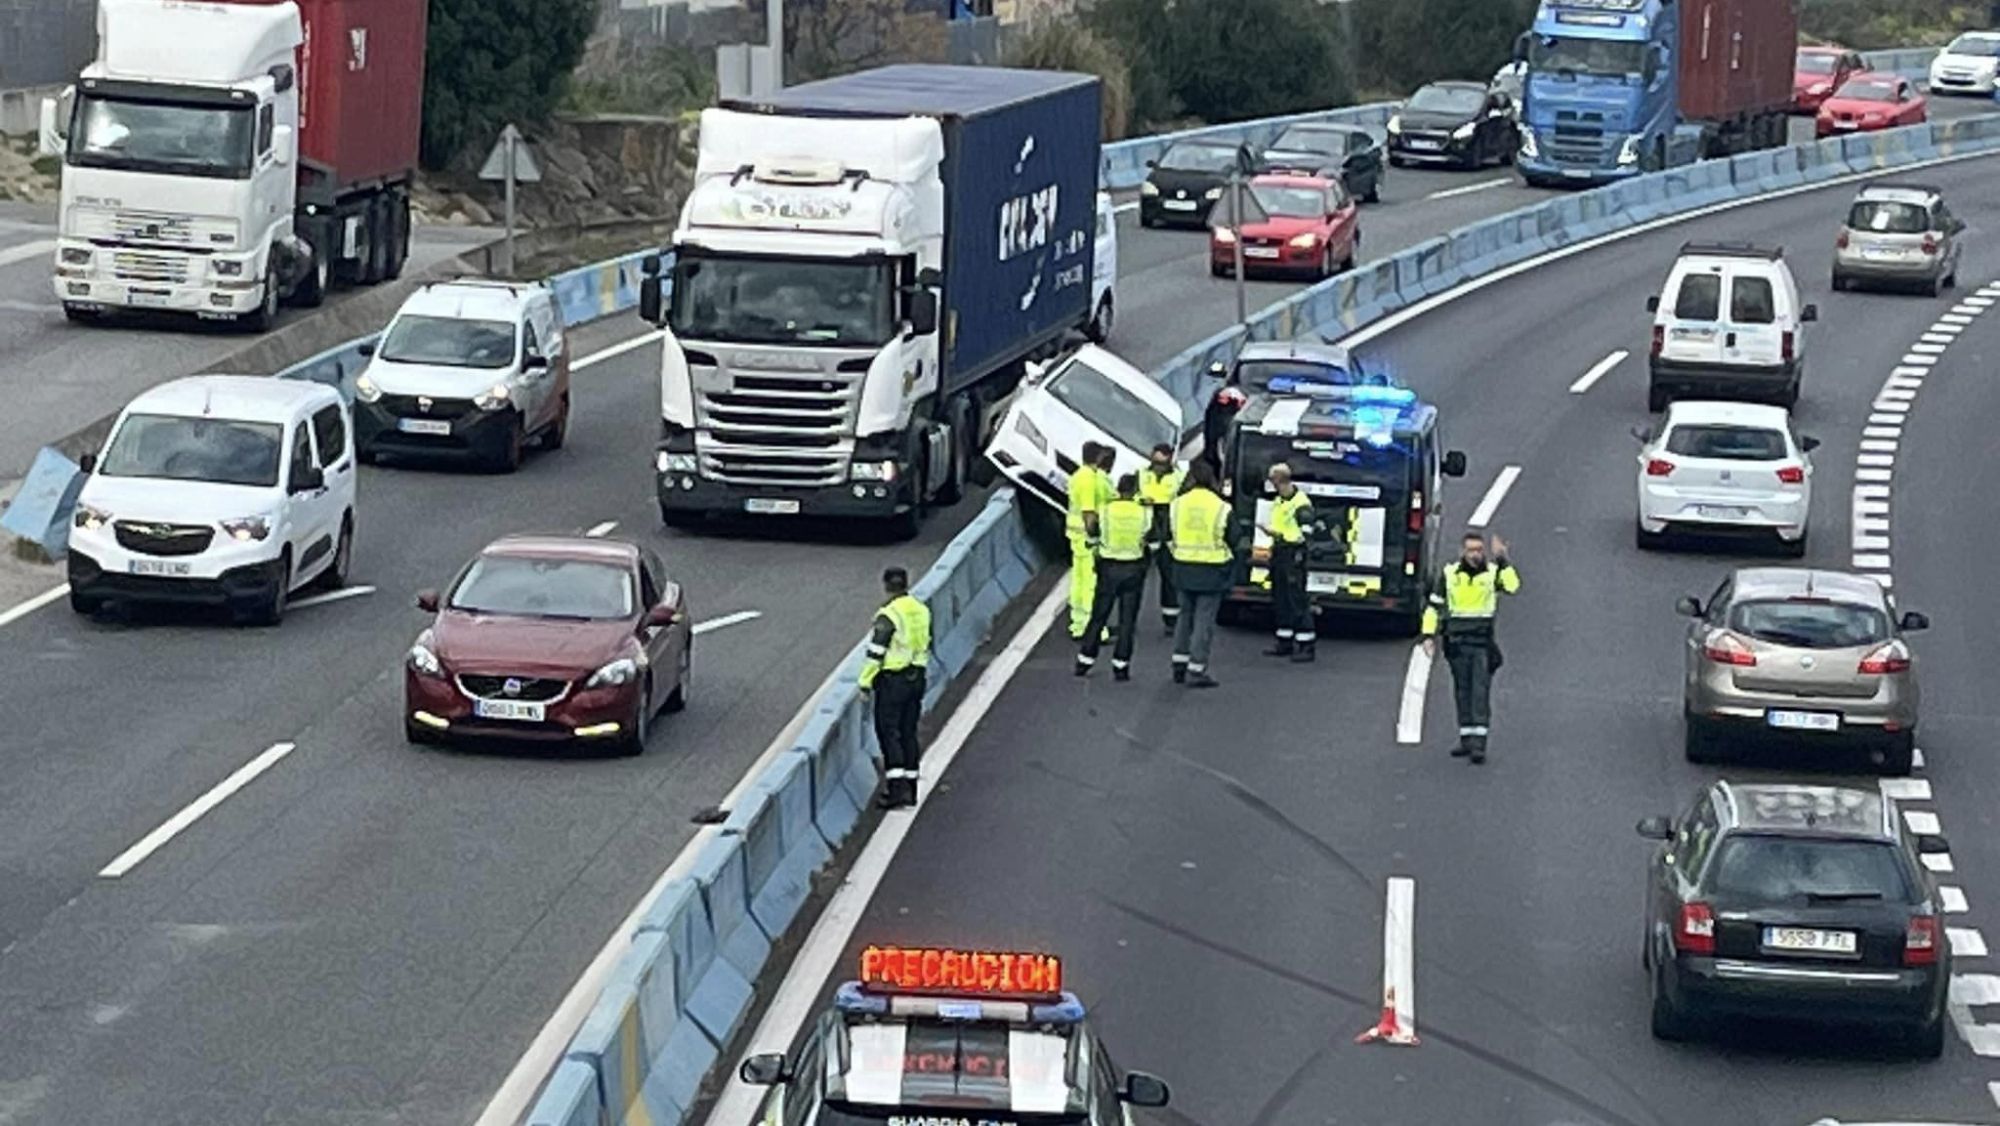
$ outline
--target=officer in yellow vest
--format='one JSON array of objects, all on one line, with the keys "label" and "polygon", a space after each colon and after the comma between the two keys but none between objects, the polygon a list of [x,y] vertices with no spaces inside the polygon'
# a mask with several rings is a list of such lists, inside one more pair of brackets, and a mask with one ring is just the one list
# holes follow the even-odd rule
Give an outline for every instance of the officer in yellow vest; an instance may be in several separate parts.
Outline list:
[{"label": "officer in yellow vest", "polygon": [[1208,673],[1208,661],[1220,606],[1231,585],[1234,557],[1228,538],[1230,508],[1218,493],[1216,472],[1207,462],[1197,461],[1189,468],[1189,484],[1170,506],[1171,550],[1182,613],[1177,624],[1172,660],[1174,681],[1198,688],[1214,688],[1218,682]]},{"label": "officer in yellow vest", "polygon": [[1426,652],[1435,655],[1439,628],[1442,622],[1444,650],[1453,678],[1460,742],[1452,757],[1469,757],[1473,763],[1484,763],[1490,720],[1490,689],[1492,676],[1503,662],[1494,630],[1499,594],[1518,594],[1521,579],[1509,558],[1506,542],[1497,535],[1492,537],[1490,562],[1486,540],[1476,531],[1464,535],[1460,560],[1444,568],[1421,622]]},{"label": "officer in yellow vest", "polygon": [[1118,479],[1117,497],[1104,507],[1099,519],[1100,535],[1097,552],[1097,587],[1092,614],[1087,623],[1075,667],[1076,676],[1086,676],[1097,661],[1102,636],[1115,607],[1117,614],[1116,641],[1111,664],[1116,681],[1129,681],[1136,622],[1143,595],[1147,569],[1147,544],[1152,528],[1152,515],[1139,498],[1140,477],[1129,473]]},{"label": "officer in yellow vest", "polygon": [[1309,498],[1294,482],[1288,465],[1277,462],[1268,471],[1269,482],[1275,493],[1269,523],[1262,529],[1270,538],[1270,573],[1274,603],[1275,644],[1264,651],[1267,656],[1286,657],[1297,663],[1313,662],[1316,654],[1316,624],[1307,586],[1307,557],[1309,533],[1317,533],[1319,522]]},{"label": "officer in yellow vest", "polygon": [[1096,576],[1094,543],[1099,535],[1099,514],[1109,498],[1110,488],[1100,467],[1108,450],[1094,440],[1083,443],[1078,468],[1070,475],[1065,529],[1071,556],[1069,587],[1070,637],[1080,640],[1094,605]]},{"label": "officer in yellow vest", "polygon": [[1172,635],[1180,612],[1177,591],[1174,581],[1171,555],[1166,546],[1171,537],[1170,509],[1183,484],[1184,474],[1176,463],[1176,450],[1171,444],[1161,443],[1152,449],[1148,465],[1139,472],[1139,502],[1149,508],[1153,521],[1149,547],[1159,578],[1161,612],[1168,635]]},{"label": "officer in yellow vest", "polygon": [[883,573],[883,584],[888,600],[875,618],[858,684],[863,695],[872,696],[874,725],[883,756],[885,785],[879,802],[884,808],[904,808],[916,805],[920,761],[919,728],[926,689],[926,671],[931,644],[931,614],[926,604],[909,594],[908,572],[900,567],[891,567]]}]

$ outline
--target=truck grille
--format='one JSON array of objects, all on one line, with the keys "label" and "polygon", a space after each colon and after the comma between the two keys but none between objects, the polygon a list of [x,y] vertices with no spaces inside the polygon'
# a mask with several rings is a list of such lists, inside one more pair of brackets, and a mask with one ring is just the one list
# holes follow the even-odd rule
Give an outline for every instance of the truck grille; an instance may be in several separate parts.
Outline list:
[{"label": "truck grille", "polygon": [[[464,674],[457,678],[461,692],[473,697],[541,703],[553,702],[563,697],[568,690],[569,682],[563,679]],[[515,690],[508,691],[510,684]]]},{"label": "truck grille", "polygon": [[146,283],[179,284],[187,282],[188,261],[184,256],[133,251],[118,251],[112,257],[113,277],[120,281]]},{"label": "truck grille", "polygon": [[1547,147],[1551,158],[1558,162],[1594,165],[1600,163],[1606,153],[1607,137],[1602,113],[1583,111],[1559,111],[1556,116],[1556,122]]},{"label": "truck grille", "polygon": [[846,479],[853,415],[863,382],[860,375],[816,373],[798,376],[763,373],[728,377],[727,389],[703,388],[698,398],[702,476],[738,485],[822,486],[840,484]]},{"label": "truck grille", "polygon": [[141,554],[163,557],[200,555],[208,549],[215,533],[213,528],[203,525],[158,524],[118,521],[113,524],[116,541],[126,550]]},{"label": "truck grille", "polygon": [[179,246],[201,251],[236,246],[235,221],[172,213],[96,208],[80,208],[74,213],[72,234],[76,237],[97,241],[143,243],[166,246]]}]

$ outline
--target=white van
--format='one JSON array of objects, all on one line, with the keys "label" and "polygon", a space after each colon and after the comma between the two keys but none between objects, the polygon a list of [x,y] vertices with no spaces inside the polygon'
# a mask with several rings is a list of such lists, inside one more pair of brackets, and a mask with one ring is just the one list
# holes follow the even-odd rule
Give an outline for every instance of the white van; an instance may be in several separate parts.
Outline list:
[{"label": "white van", "polygon": [[69,598],[74,611],[92,615],[109,603],[160,602],[210,605],[228,609],[237,619],[272,626],[282,619],[289,596],[304,587],[338,588],[347,582],[355,528],[356,464],[351,415],[336,390],[318,383],[249,376],[209,375],[178,379],[139,395],[119,414],[101,456],[84,458],[85,480],[68,535]]},{"label": "white van", "polygon": [[1115,207],[1109,194],[1099,191],[1096,197],[1096,230],[1094,248],[1092,288],[1093,316],[1086,328],[1086,335],[1093,343],[1104,344],[1111,334],[1115,313],[1115,288],[1118,270],[1118,242]]},{"label": "white van", "polygon": [[1653,315],[1648,403],[1651,412],[1663,411],[1675,398],[1741,399],[1772,402],[1790,408],[1797,403],[1806,357],[1804,323],[1817,320],[1817,307],[1802,303],[1798,287],[1780,248],[1764,248],[1741,242],[1684,243],[1660,295],[1648,299],[1647,308]]}]

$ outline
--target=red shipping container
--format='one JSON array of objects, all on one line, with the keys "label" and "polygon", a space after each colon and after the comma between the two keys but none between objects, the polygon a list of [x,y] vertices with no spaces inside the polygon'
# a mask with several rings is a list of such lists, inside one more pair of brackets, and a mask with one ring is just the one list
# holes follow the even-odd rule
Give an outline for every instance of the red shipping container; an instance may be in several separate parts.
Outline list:
[{"label": "red shipping container", "polygon": [[1798,40],[1798,0],[1678,0],[1680,24],[1680,107],[1683,120],[1723,122],[1754,114],[1787,111],[1791,102],[1794,63]]},{"label": "red shipping container", "polygon": [[[428,0],[293,0],[300,8],[304,26],[300,90],[301,120],[299,149],[304,163],[328,171],[333,194],[344,194],[349,188],[406,180],[416,168],[420,141]],[[268,5],[286,0],[228,0],[237,3]],[[302,176],[302,186],[320,178]],[[329,187],[315,181],[314,189]]]}]

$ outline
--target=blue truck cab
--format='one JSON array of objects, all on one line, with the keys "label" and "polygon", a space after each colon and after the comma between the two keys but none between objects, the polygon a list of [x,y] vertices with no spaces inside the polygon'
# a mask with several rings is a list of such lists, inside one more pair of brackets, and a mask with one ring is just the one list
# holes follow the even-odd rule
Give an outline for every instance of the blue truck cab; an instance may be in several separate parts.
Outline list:
[{"label": "blue truck cab", "polygon": [[1527,70],[1523,85],[1519,168],[1530,185],[1600,184],[1676,164],[1673,137],[1680,124],[1677,67],[1671,64],[1678,37],[1678,6],[1666,0],[1544,0],[1523,45]]}]

